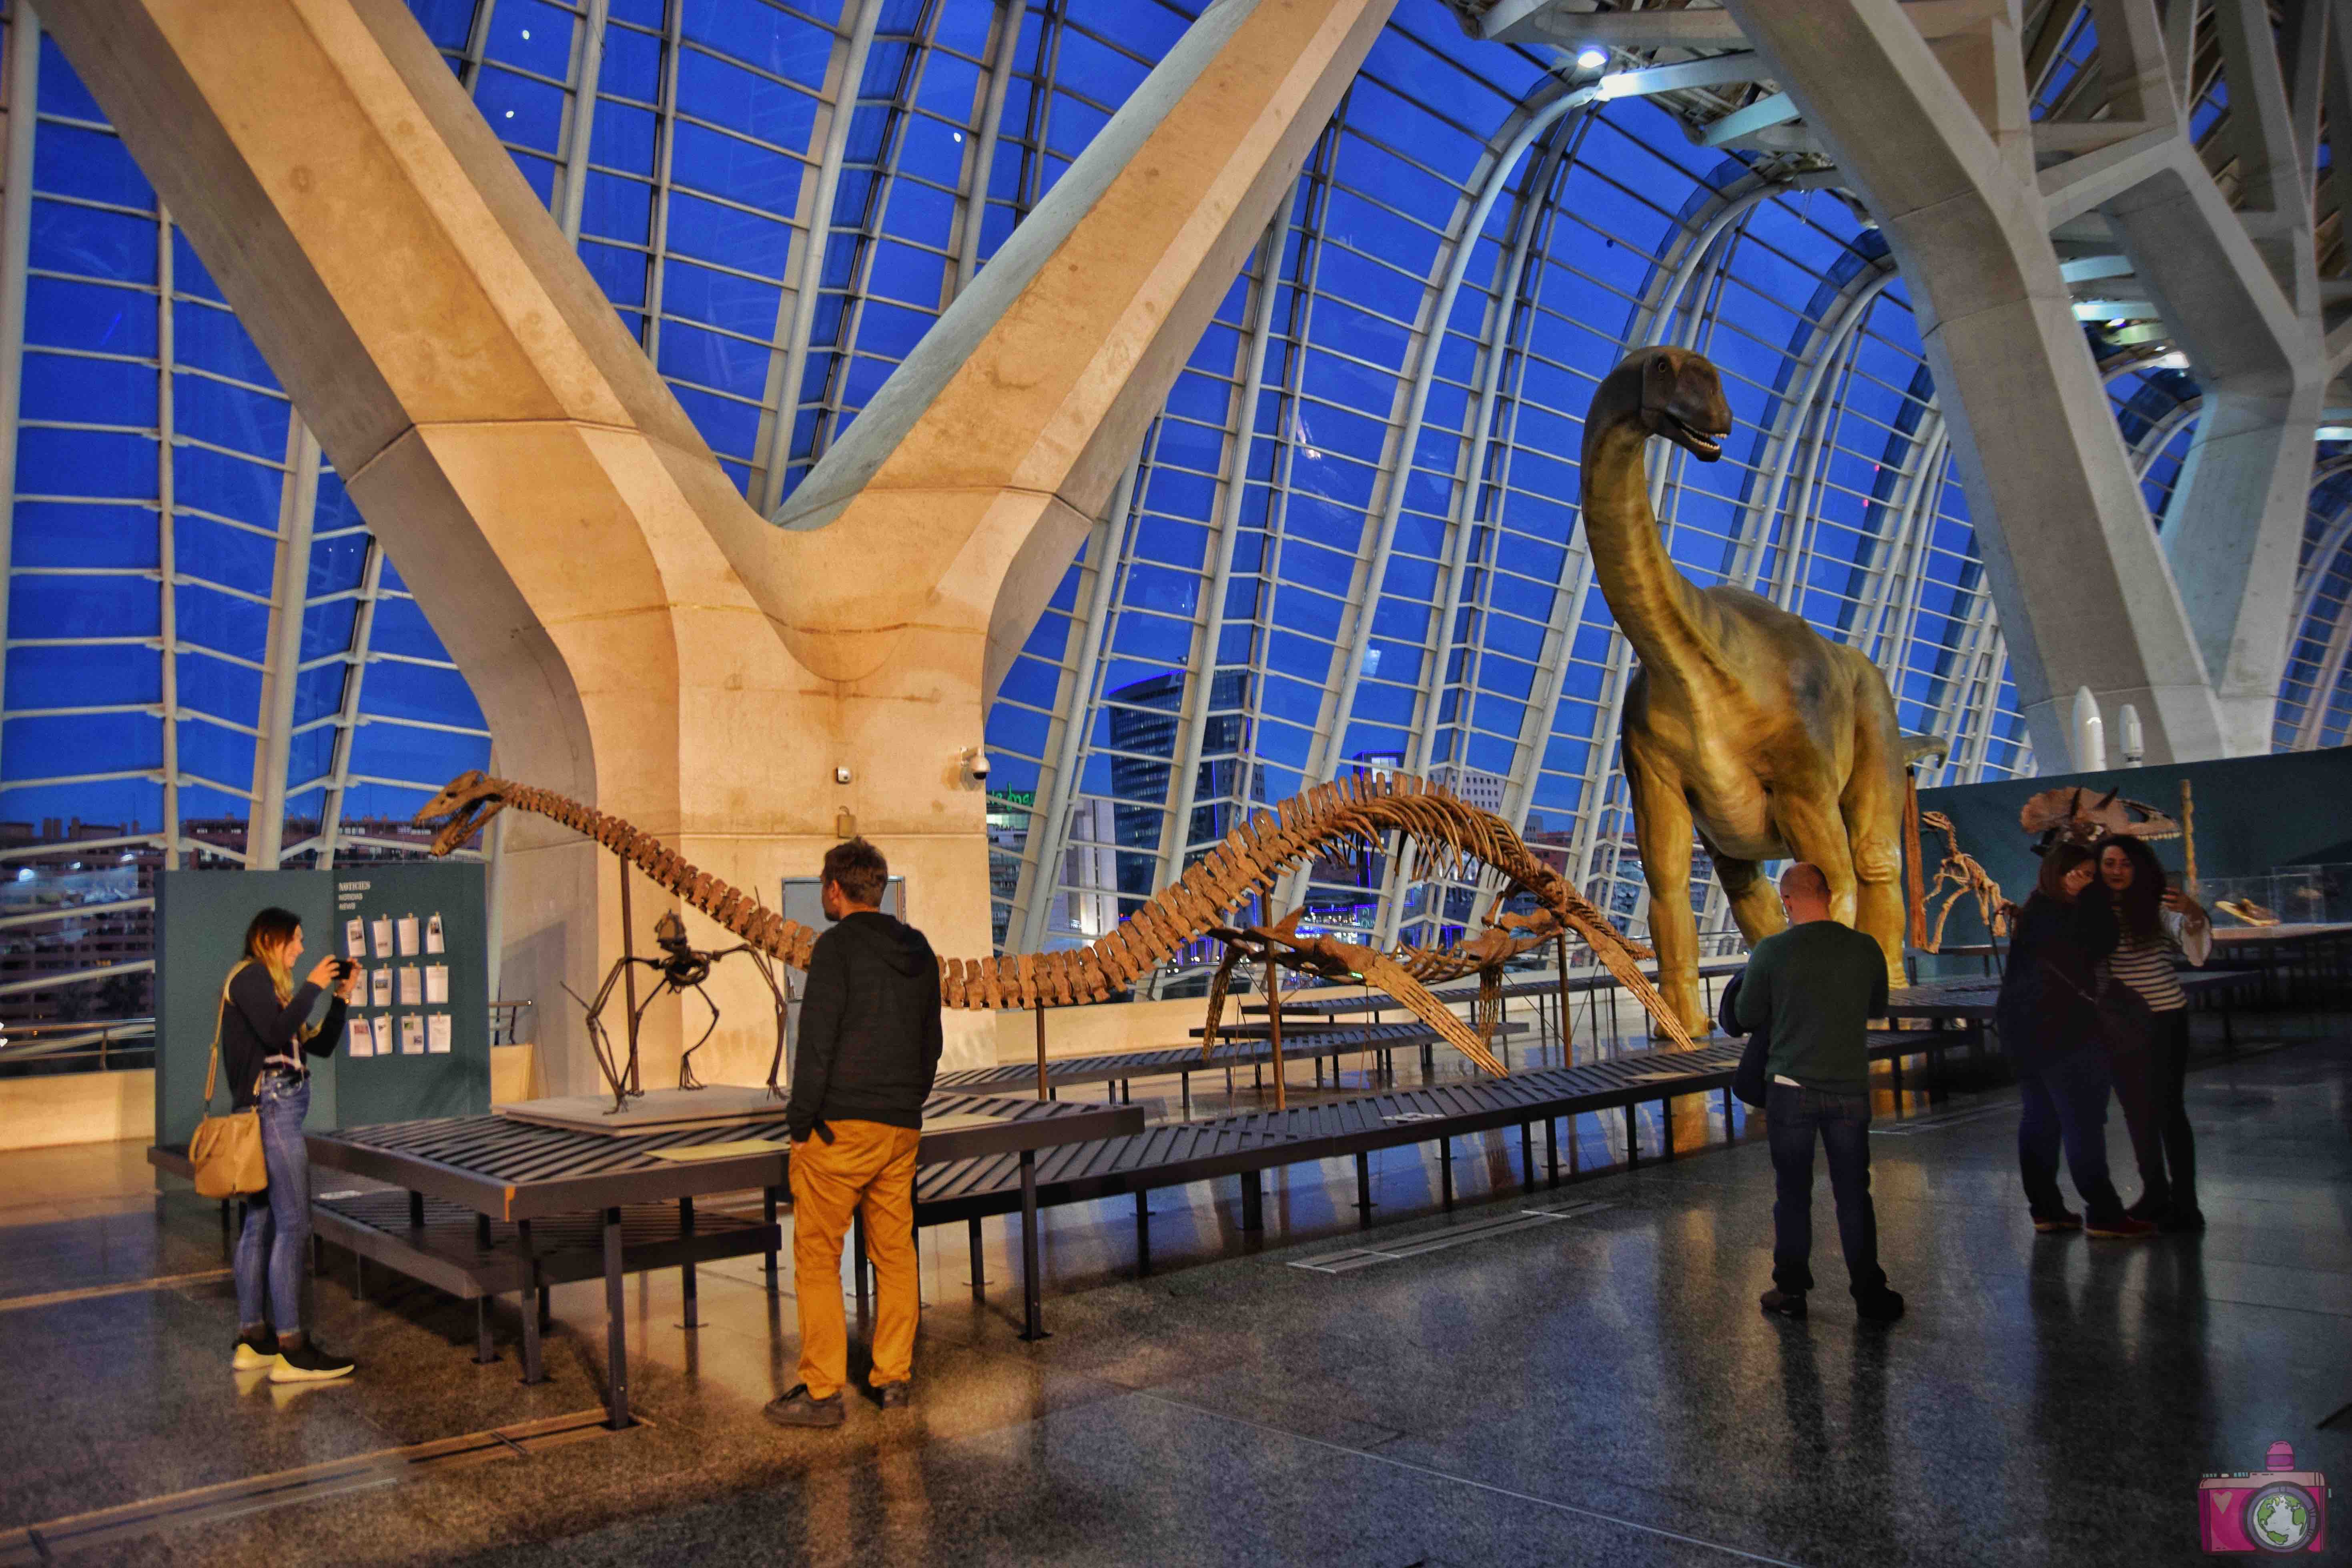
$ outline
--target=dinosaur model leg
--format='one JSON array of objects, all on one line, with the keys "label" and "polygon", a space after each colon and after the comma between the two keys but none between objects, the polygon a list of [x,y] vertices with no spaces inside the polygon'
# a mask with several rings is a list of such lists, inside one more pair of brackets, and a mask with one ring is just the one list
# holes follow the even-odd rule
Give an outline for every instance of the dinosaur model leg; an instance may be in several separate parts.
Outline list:
[{"label": "dinosaur model leg", "polygon": [[1877,942],[1886,955],[1890,985],[1904,984],[1904,959],[1907,918],[1902,882],[1901,833],[1906,795],[1894,713],[1883,699],[1857,714],[1853,766],[1840,805],[1856,885],[1854,912],[1848,922]]},{"label": "dinosaur model leg", "polygon": [[[1649,895],[1650,940],[1657,957],[1660,992],[1693,1037],[1707,1035],[1714,1027],[1701,999],[1697,980],[1696,922],[1689,896],[1695,823],[1679,779],[1642,756],[1630,732],[1622,752],[1623,767],[1632,793],[1637,841]],[[1652,1037],[1664,1037],[1664,1031],[1653,1022]]]},{"label": "dinosaur model leg", "polygon": [[1775,790],[1773,796],[1775,820],[1795,859],[1814,864],[1823,874],[1830,889],[1832,917],[1844,924],[1854,924],[1857,886],[1846,824],[1840,803],[1825,782],[1790,781]]},{"label": "dinosaur model leg", "polygon": [[1786,928],[1786,917],[1770,879],[1761,875],[1759,863],[1727,858],[1710,847],[1717,879],[1726,895],[1734,921],[1751,949],[1759,942]]}]

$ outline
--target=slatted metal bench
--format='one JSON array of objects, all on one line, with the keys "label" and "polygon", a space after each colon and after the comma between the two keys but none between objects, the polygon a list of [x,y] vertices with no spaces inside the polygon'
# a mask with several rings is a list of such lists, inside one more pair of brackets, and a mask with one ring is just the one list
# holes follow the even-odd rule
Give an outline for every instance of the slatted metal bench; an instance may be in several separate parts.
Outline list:
[{"label": "slatted metal bench", "polygon": [[[1670,1100],[1690,1093],[1722,1093],[1729,1115],[1729,1086],[1743,1046],[1726,1041],[1691,1050],[1647,1050],[1593,1063],[1353,1098],[1337,1101],[1149,1128],[1135,1133],[1068,1144],[1039,1154],[1034,1201],[1046,1206],[1130,1194],[1137,1199],[1139,1269],[1149,1269],[1149,1191],[1231,1176],[1239,1177],[1243,1230],[1262,1227],[1262,1175],[1266,1170],[1347,1156],[1355,1160],[1360,1213],[1370,1210],[1369,1155],[1380,1150],[1436,1142],[1440,1149],[1441,1203],[1453,1207],[1452,1139],[1517,1125],[1524,1169],[1534,1183],[1533,1128],[1544,1124],[1549,1181],[1559,1177],[1558,1122],[1565,1117],[1619,1109],[1624,1116],[1629,1165],[1640,1160],[1636,1108],[1651,1101],[1665,1104],[1664,1154],[1674,1156]],[[983,1157],[926,1169],[917,1180],[917,1225],[967,1222],[975,1291],[981,1289],[980,1220],[1013,1206],[1014,1173],[1002,1157]],[[1977,1047],[1979,1035],[1973,1028],[1874,1031],[1867,1041],[1871,1059],[1896,1064],[1907,1056],[1926,1056],[1936,1068],[1946,1051]]]},{"label": "slatted metal bench", "polygon": [[[1122,1103],[1131,1103],[1131,1082],[1137,1079],[1178,1076],[1182,1116],[1190,1118],[1190,1078],[1193,1073],[1244,1068],[1258,1071],[1274,1061],[1265,1026],[1238,1025],[1220,1031],[1220,1042],[1206,1059],[1198,1046],[1046,1059],[1045,1079],[1050,1090],[1076,1084],[1106,1083],[1117,1085]],[[1282,1058],[1285,1064],[1314,1060],[1319,1085],[1321,1059],[1377,1052],[1382,1055],[1402,1047],[1423,1046],[1438,1037],[1433,1028],[1416,1021],[1388,1025],[1354,1025],[1286,1031]],[[1031,1090],[1038,1081],[1038,1067],[1031,1061],[940,1073],[935,1084],[939,1089],[979,1093],[1018,1093]],[[1524,1033],[1526,1025],[1504,1025],[1509,1034]]]}]

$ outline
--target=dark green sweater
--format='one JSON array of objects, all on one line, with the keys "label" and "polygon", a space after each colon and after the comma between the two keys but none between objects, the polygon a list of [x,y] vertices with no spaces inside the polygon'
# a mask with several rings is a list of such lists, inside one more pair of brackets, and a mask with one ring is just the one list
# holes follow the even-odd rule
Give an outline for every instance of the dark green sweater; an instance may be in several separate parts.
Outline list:
[{"label": "dark green sweater", "polygon": [[1738,1004],[1738,1023],[1749,1030],[1769,1026],[1768,1075],[1790,1077],[1804,1087],[1824,1092],[1860,1095],[1867,1089],[1866,1031],[1868,1020],[1884,1016],[1888,1003],[1888,973],[1883,952],[1873,939],[1831,919],[1795,925],[1756,946],[1742,977]]}]

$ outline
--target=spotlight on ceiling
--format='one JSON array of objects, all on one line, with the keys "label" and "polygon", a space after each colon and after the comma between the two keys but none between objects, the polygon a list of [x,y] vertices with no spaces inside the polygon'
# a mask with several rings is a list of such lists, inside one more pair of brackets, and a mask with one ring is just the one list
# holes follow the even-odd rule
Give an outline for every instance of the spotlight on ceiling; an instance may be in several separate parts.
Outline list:
[{"label": "spotlight on ceiling", "polygon": [[1603,48],[1595,45],[1587,45],[1580,48],[1575,56],[1575,63],[1580,69],[1591,71],[1601,69],[1609,63],[1609,53]]}]

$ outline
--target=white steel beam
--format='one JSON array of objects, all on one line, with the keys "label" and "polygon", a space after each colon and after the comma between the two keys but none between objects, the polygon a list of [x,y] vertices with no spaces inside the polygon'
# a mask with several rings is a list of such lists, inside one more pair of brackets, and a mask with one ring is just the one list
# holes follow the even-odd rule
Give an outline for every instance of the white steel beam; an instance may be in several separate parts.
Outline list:
[{"label": "white steel beam", "polygon": [[[1869,306],[1897,275],[1892,265],[1867,274],[1858,273],[1815,331],[1805,357],[1805,377],[1793,398],[1784,399],[1778,427],[1767,445],[1766,478],[1745,513],[1726,580],[1737,585],[1766,590],[1760,580],[1762,564],[1771,544],[1774,522],[1782,511],[1781,498],[1832,363]],[[1804,519],[1792,506],[1784,537],[1781,562],[1770,588],[1777,596]]]},{"label": "white steel beam", "polygon": [[1089,591],[1081,598],[1086,613],[1071,628],[1080,651],[1066,677],[1046,747],[1053,759],[1041,817],[1034,802],[1022,879],[1026,900],[1016,895],[1015,906],[1024,924],[1018,952],[1038,952],[1045,939],[1050,909],[1058,886],[1058,865],[1069,838],[1069,818],[1088,745],[1097,697],[1097,687],[1114,596],[1130,537],[1133,504],[1141,461],[1139,455],[1115,489],[1110,506],[1091,534],[1084,555],[1093,573]]},{"label": "white steel beam", "polygon": [[1309,785],[1336,777],[1339,749],[1352,710],[1409,485],[1410,468],[1425,422],[1429,397],[1452,310],[1492,208],[1507,187],[1511,171],[1549,126],[1593,100],[1593,89],[1586,89],[1522,104],[1491,141],[1473,175],[1475,195],[1466,197],[1447,229],[1447,240],[1436,260],[1437,279],[1408,357],[1412,371],[1404,420],[1390,469],[1383,477],[1377,521],[1368,532],[1369,552],[1360,548],[1339,644],[1342,679],[1328,697],[1318,723],[1304,782]]},{"label": "white steel beam", "polygon": [[[1234,395],[1224,475],[1209,526],[1213,564],[1196,614],[1191,654],[1183,681],[1171,783],[1171,812],[1163,821],[1155,891],[1171,884],[1182,870],[1226,619],[1226,606],[1255,435],[1256,413],[1263,391],[1283,256],[1296,200],[1295,181],[1260,242],[1255,263],[1243,377]],[[1264,566],[1269,578],[1276,573],[1270,560]]]},{"label": "white steel beam", "polygon": [[1759,56],[1749,50],[1712,56],[1698,59],[1606,74],[1598,82],[1599,97],[1604,100],[1646,96],[1697,87],[1754,81],[1769,73]]},{"label": "white steel beam", "polygon": [[[1788,504],[1789,525],[1773,597],[1785,607],[1801,614],[1806,566],[1819,531],[1818,483],[1829,453],[1834,448],[1844,402],[1835,395],[1824,399],[1822,391],[1836,383],[1841,360],[1851,370],[1854,342],[1873,304],[1896,275],[1890,266],[1847,297],[1833,336],[1816,363],[1811,396],[1820,411],[1802,474],[1797,476]],[[1784,472],[1792,468],[1796,448],[1792,444],[1785,455]],[[1802,437],[1804,420],[1792,426],[1792,435]]]},{"label": "white steel beam", "polygon": [[994,32],[987,67],[988,85],[981,122],[971,145],[960,203],[955,292],[969,286],[980,267],[980,252],[993,169],[1010,83],[1016,72],[1019,44],[1027,13],[1025,0],[995,0]]},{"label": "white steel beam", "polygon": [[5,670],[12,578],[16,459],[21,413],[22,370],[28,279],[29,233],[37,116],[40,25],[28,0],[15,0],[10,19],[6,71],[6,146],[0,187],[0,711],[5,709]]},{"label": "white steel beam", "polygon": [[684,11],[688,0],[665,0],[660,68],[654,127],[656,149],[654,161],[648,270],[642,342],[649,362],[660,365],[660,325],[666,290],[668,252],[667,234],[672,195],[678,107],[678,85],[684,45]]},{"label": "white steel beam", "polygon": [[[1444,595],[1432,622],[1404,761],[1405,772],[1426,775],[1448,681],[1472,544],[1480,529],[1480,501],[1487,488],[1486,475],[1504,364],[1510,358],[1511,327],[1518,310],[1533,239],[1549,211],[1549,193],[1580,117],[1563,116],[1534,150],[1512,220],[1509,250],[1496,280],[1477,392],[1470,404],[1466,459],[1454,485],[1445,525]],[[1416,845],[1405,844],[1390,858],[1390,885],[1383,894],[1377,921],[1381,946],[1394,946],[1417,868]],[[1442,921],[1445,888],[1433,882],[1424,899],[1425,913]],[[1503,486],[1495,486],[1495,519],[1486,524],[1490,535],[1499,531]],[[1453,762],[1457,790],[1467,764],[1465,749],[1458,747]],[[1407,443],[1407,458],[1419,442]]]},{"label": "white steel beam", "polygon": [[158,397],[157,467],[162,781],[163,799],[164,868],[178,868],[183,847],[180,795],[178,672],[179,642],[177,626],[176,494],[174,448],[175,421],[175,294],[173,221],[158,197],[156,229]]},{"label": "white steel beam", "polygon": [[251,868],[273,869],[280,866],[296,695],[298,688],[321,452],[314,436],[289,405],[287,459],[283,479],[271,598],[265,638],[265,672],[260,692],[254,757],[253,807],[248,820],[247,856]]},{"label": "white steel beam", "polygon": [[772,517],[782,503],[809,356],[809,338],[814,327],[841,175],[859,93],[884,0],[856,0],[836,39],[824,108],[824,147],[814,179],[806,184],[811,195],[801,234],[802,248],[791,298],[789,321],[779,326],[778,340],[783,351],[761,469],[751,500],[755,510]]},{"label": "white steel beam", "polygon": [[341,701],[335,720],[336,734],[331,747],[330,773],[323,799],[316,863],[321,869],[332,866],[340,846],[343,810],[352,778],[352,752],[360,719],[362,689],[370,654],[373,623],[382,590],[384,554],[381,542],[371,534],[367,542],[356,601]]},{"label": "white steel beam", "polygon": [[[1573,529],[1564,546],[1573,581],[1558,585],[1539,652],[1531,697],[1515,748],[1501,815],[1518,831],[1525,829],[1548,741],[1554,726],[1575,637],[1582,625],[1593,584],[1589,551],[1576,551]],[[1762,183],[1720,202],[1696,232],[1685,237],[1673,271],[1661,273],[1662,285],[1630,324],[1623,348],[1652,341],[1680,341],[1696,336],[1701,312],[1696,304],[1682,318],[1682,303],[1723,233],[1756,205],[1788,187],[1773,183]],[[1589,762],[1585,805],[1579,824],[1591,819]],[[1603,749],[1597,737],[1591,751]]]},{"label": "white steel beam", "polygon": [[567,129],[559,224],[567,242],[576,247],[580,237],[592,146],[602,62],[609,16],[609,0],[587,0],[585,16],[577,42],[573,77],[572,110]]}]

